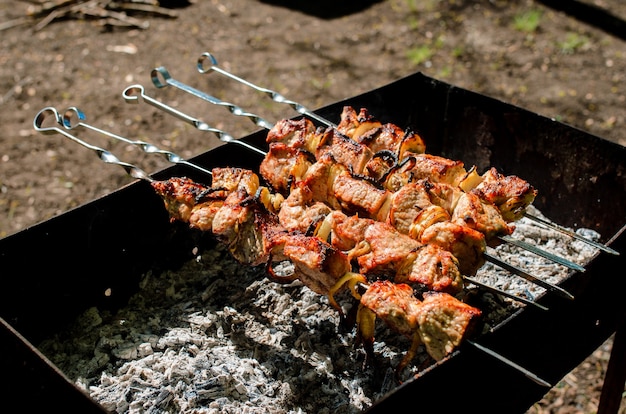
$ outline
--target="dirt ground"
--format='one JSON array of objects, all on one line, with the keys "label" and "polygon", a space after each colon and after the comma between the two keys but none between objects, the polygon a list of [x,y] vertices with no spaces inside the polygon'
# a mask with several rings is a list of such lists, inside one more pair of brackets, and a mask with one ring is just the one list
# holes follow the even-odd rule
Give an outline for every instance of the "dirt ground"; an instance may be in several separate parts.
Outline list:
[{"label": "dirt ground", "polygon": [[[240,137],[258,128],[249,121],[170,87],[158,89],[151,82],[150,71],[164,65],[175,79],[240,106],[273,121],[294,115],[294,111],[218,74],[199,74],[195,62],[204,51],[215,55],[221,68],[314,108],[370,90],[417,71],[458,86],[491,96],[561,121],[626,146],[626,44],[624,33],[626,6],[621,0],[588,0],[583,4],[598,6],[604,13],[600,22],[585,22],[570,13],[548,7],[542,1],[468,1],[417,0],[292,2],[276,0],[202,0],[177,7],[126,13],[120,20],[118,12],[96,7],[113,3],[108,1],[56,1],[73,5],[37,14],[41,1],[0,1],[0,236],[5,237],[114,190],[131,181],[121,169],[100,163],[92,152],[68,141],[58,134],[46,136],[34,130],[33,119],[40,110],[50,105],[61,111],[74,105],[84,112],[88,124],[131,138],[150,141],[187,158],[220,144],[216,138],[146,104],[128,105],[120,93],[131,84],[143,84],[146,94]],[[531,408],[532,413],[595,413],[611,346],[610,340]],[[140,155],[125,145],[76,128],[76,134],[151,172],[167,166],[164,159]],[[177,6],[184,2],[171,0],[160,4]]]}]

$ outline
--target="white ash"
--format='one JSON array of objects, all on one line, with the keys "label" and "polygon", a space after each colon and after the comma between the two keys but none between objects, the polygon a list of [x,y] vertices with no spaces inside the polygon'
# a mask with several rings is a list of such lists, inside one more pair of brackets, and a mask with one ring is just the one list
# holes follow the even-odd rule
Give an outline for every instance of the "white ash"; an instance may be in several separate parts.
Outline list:
[{"label": "white ash", "polygon": [[[67,330],[41,344],[40,349],[70,378],[106,409],[120,413],[356,413],[368,408],[396,386],[393,369],[408,349],[409,342],[378,323],[375,344],[376,364],[364,367],[364,352],[355,342],[354,329],[343,329],[337,312],[329,306],[326,298],[316,295],[298,282],[285,285],[267,280],[263,268],[250,268],[237,264],[220,245],[202,253],[179,269],[147,273],[141,282],[139,292],[130,299],[128,305],[113,315],[91,308]],[[580,264],[588,263],[596,249],[522,218],[514,235]],[[497,255],[552,283],[557,283],[569,274],[559,266],[514,247],[503,245],[496,249]],[[537,297],[545,293],[543,289],[487,264],[475,276],[482,282],[527,298]],[[486,327],[495,325],[518,309],[519,303],[487,293],[479,296]],[[407,378],[433,363],[422,349],[403,376]],[[587,232],[586,236],[598,239],[598,234]]]}]

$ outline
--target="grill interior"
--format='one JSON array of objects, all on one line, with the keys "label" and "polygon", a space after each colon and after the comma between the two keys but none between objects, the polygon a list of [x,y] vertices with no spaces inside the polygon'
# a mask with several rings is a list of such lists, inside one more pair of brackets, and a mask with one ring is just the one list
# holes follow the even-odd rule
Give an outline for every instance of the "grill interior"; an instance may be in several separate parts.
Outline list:
[{"label": "grill interior", "polygon": [[[114,310],[124,305],[137,288],[140,276],[153,268],[175,268],[190,259],[190,252],[198,240],[181,226],[172,231],[161,201],[146,183],[140,181],[0,241],[0,265],[3,270],[0,312],[3,322],[0,365],[12,379],[6,395],[21,396],[28,403],[79,408],[84,412],[102,409],[77,389],[31,345],[53,334],[89,307]],[[428,152],[476,165],[481,172],[492,165],[504,174],[517,174],[533,184],[540,191],[534,205],[550,218],[567,227],[587,227],[602,234],[602,242],[624,253],[626,182],[624,175],[626,148],[524,110],[416,73],[386,86],[318,110],[323,117],[336,121],[343,106],[365,107],[380,120],[412,128],[425,139]],[[612,269],[624,269],[624,257],[600,254],[587,264],[585,273],[574,273],[561,285],[577,297],[573,302],[549,294],[539,299],[550,311],[525,308],[482,338],[480,342],[554,384],[577,365],[613,333],[625,309],[620,303],[625,279]],[[381,412],[404,407],[407,401],[418,401],[420,408],[486,408],[501,412],[523,412],[548,391],[506,365],[470,347],[463,346],[442,363],[408,381],[374,405],[369,411]],[[227,144],[191,160],[206,167],[235,166],[256,170],[262,156]],[[193,171],[176,165],[153,175],[158,179],[184,175],[199,180],[205,179]],[[265,130],[242,139],[257,146],[264,147]],[[489,377],[476,381],[477,374],[487,372]],[[454,385],[454,398],[449,398],[451,381]],[[114,294],[104,295],[108,288]]]}]

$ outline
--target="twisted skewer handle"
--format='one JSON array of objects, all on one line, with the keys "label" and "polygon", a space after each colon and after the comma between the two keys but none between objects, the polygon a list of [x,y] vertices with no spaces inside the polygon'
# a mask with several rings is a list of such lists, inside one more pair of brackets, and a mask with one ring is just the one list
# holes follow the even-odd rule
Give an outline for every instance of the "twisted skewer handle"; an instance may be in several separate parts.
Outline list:
[{"label": "twisted skewer handle", "polygon": [[[100,159],[105,163],[117,165],[123,168],[127,174],[134,178],[141,179],[152,183],[154,180],[150,175],[141,169],[131,164],[123,162],[110,152],[102,148],[90,144],[80,139],[58,126],[63,125],[63,119],[56,109],[52,107],[45,107],[35,116],[33,124],[34,129],[45,135],[49,135],[57,133],[62,135],[80,145],[95,152]],[[44,121],[52,116],[57,126],[44,126]]]},{"label": "twisted skewer handle", "polygon": [[172,78],[168,71],[163,67],[159,67],[152,70],[151,77],[153,84],[158,88],[162,88],[169,85],[174,87],[213,104],[226,107],[233,115],[247,117],[258,126],[267,129],[271,129],[273,124],[255,114],[244,111],[241,107],[212,96],[205,93]]},{"label": "twisted skewer handle", "polygon": [[112,133],[93,126],[83,122],[86,118],[83,112],[79,109],[75,107],[70,107],[64,113],[61,120],[63,126],[67,129],[74,129],[77,125],[114,139],[120,141],[136,146],[146,153],[162,155],[169,163],[185,165],[193,168],[211,176],[211,171],[189,162],[173,152],[161,149],[153,144],[139,140],[132,140]]},{"label": "twisted skewer handle", "polygon": [[222,130],[212,127],[205,122],[190,116],[147,95],[142,85],[132,85],[123,90],[123,98],[129,103],[136,104],[141,100],[156,108],[161,110],[191,125],[201,131],[210,132],[216,135],[222,142],[229,143],[234,143],[245,147],[250,150],[265,156],[265,152],[245,142],[237,140],[231,135]]},{"label": "twisted skewer handle", "polygon": [[[211,53],[205,51],[198,59],[197,64],[197,68],[199,72],[204,74],[213,71],[221,74],[269,96],[275,102],[291,106],[294,110],[303,115],[305,115],[329,127],[336,128],[337,125],[311,111],[303,105],[297,102],[288,99],[281,94],[273,90],[256,85],[229,72],[219,67],[217,60]],[[207,61],[211,64],[208,66],[204,65]]]}]

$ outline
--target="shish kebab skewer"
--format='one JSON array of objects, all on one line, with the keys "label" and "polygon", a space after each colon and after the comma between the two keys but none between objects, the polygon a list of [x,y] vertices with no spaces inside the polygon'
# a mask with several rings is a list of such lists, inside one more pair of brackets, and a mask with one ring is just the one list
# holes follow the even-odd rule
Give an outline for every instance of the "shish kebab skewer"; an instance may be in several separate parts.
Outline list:
[{"label": "shish kebab skewer", "polygon": [[[517,267],[502,261],[497,257],[484,252],[484,257],[495,265],[503,268],[510,272],[531,282],[540,285],[548,290],[553,291],[569,299],[574,299],[570,293],[555,285],[546,282]],[[180,118],[194,125],[198,125],[200,121],[186,115],[183,117],[178,116],[175,111],[169,110],[168,106],[144,94],[142,86],[134,85],[124,90],[124,96],[130,103],[136,103],[139,96],[145,101],[154,106]],[[170,84],[182,89],[196,96],[214,103],[218,99],[204,93],[172,79],[168,72],[163,68],[158,68],[153,75],[153,81],[160,87]],[[515,240],[511,243],[555,262],[576,270],[584,271],[584,267],[572,262],[549,253],[529,244]],[[229,107],[234,114],[246,114],[241,116],[248,116],[247,113],[240,108],[228,103],[223,104]],[[252,121],[261,126],[267,124],[267,122],[256,115]],[[165,83],[160,81],[157,73],[163,77]]]},{"label": "shish kebab skewer", "polygon": [[[206,74],[212,72],[216,72],[220,74],[245,85],[264,94],[277,103],[285,104],[293,108],[295,111],[319,122],[328,127],[335,128],[338,126],[327,119],[320,116],[299,103],[288,99],[281,94],[273,90],[259,86],[229,72],[218,66],[218,62],[214,55],[208,52],[205,52],[198,58],[196,67],[199,73]],[[607,253],[614,255],[619,255],[620,253],[604,244],[593,241],[555,223],[545,220],[526,211],[524,216],[548,228],[555,230]]]},{"label": "shish kebab skewer", "polygon": [[[36,116],[34,122],[34,128],[43,134],[48,135],[58,133],[83,146],[95,152],[103,162],[118,165],[124,169],[130,176],[147,181],[151,184],[158,183],[149,175],[142,170],[135,166],[121,161],[114,155],[108,151],[99,147],[89,144],[64,130],[56,126],[48,127],[44,126],[45,119],[51,116],[56,120],[57,124],[67,127],[58,113],[53,107],[48,107],[41,110]],[[536,375],[505,357],[471,340],[466,340],[467,343],[517,370],[533,381],[545,387],[551,387],[551,384],[540,378]],[[386,286],[377,284],[379,290],[385,290]],[[366,289],[371,286],[363,285],[361,286]]]},{"label": "shish kebab skewer", "polygon": [[[273,90],[259,86],[225,70],[218,65],[218,62],[214,55],[208,52],[205,52],[198,58],[196,66],[198,72],[205,74],[215,72],[234,80],[260,92],[271,98],[274,102],[289,105],[297,112],[317,121],[324,125],[333,128],[337,127],[337,125],[313,112],[300,103],[288,99],[281,94]],[[527,212],[524,212],[524,216],[546,227],[557,231],[605,252],[614,255],[619,256],[619,252],[603,244],[593,241],[555,223],[543,219]]]},{"label": "shish kebab skewer", "polygon": [[[156,87],[161,88],[168,86],[172,86],[201,99],[213,104],[226,107],[232,114],[249,118],[257,126],[270,130],[275,126],[268,121],[257,115],[246,111],[237,105],[222,100],[183,83],[173,78],[167,69],[163,67],[159,67],[152,70],[151,77],[153,83]],[[584,272],[584,267],[525,242],[512,238],[507,235],[498,236],[503,241],[534,253],[545,258],[574,270]],[[507,265],[507,270],[512,271],[519,276],[530,280],[532,279],[537,280],[535,277],[514,266]],[[500,259],[485,252],[485,257],[495,265],[500,266],[502,263]],[[142,93],[145,101],[158,108],[167,109],[159,105],[160,103]],[[474,172],[467,181],[470,182],[480,176]],[[125,94],[125,98],[130,102],[136,102],[133,98]],[[571,299],[571,295],[561,292],[562,296],[567,296]]]},{"label": "shish kebab skewer", "polygon": [[[162,150],[152,144],[146,143],[145,141],[133,140],[123,137],[90,125],[83,122],[86,118],[83,112],[75,107],[70,107],[62,115],[58,115],[61,123],[65,129],[73,129],[78,126],[81,126],[114,139],[137,146],[147,153],[164,155],[169,162],[180,164],[197,169],[198,171],[212,175],[212,172],[195,164],[188,162],[178,155],[166,150]],[[526,300],[525,298],[513,295],[501,290],[480,283],[474,279],[468,276],[463,276],[467,281],[472,283],[479,287],[521,302],[525,304],[530,304],[544,310],[548,309],[533,301]]]},{"label": "shish kebab skewer", "polygon": [[[549,290],[556,291],[566,297],[573,298],[570,294],[556,286],[548,284],[502,261],[496,257],[485,254],[485,236],[490,234],[483,229],[491,227],[489,214],[479,211],[482,207],[475,208],[473,203],[458,203],[451,215],[440,205],[435,205],[429,197],[429,186],[434,185],[428,183],[420,190],[419,182],[414,185],[405,185],[395,193],[379,190],[366,181],[352,178],[344,166],[321,159],[307,168],[293,168],[305,171],[290,193],[280,214],[301,208],[304,204],[314,202],[326,202],[331,205],[339,203],[341,209],[346,204],[350,207],[364,207],[360,212],[371,218],[390,223],[399,229],[404,228],[401,233],[408,234],[424,243],[433,242],[453,252],[455,256],[464,255],[462,273],[473,274],[482,264],[477,260],[483,257],[506,270],[513,271],[520,276]],[[290,162],[298,158],[288,151],[284,162],[269,159],[276,145],[282,144],[271,144],[269,153],[261,165],[261,173],[268,182],[274,184],[276,177],[289,176]],[[307,225],[306,214],[301,214],[293,218],[294,226]],[[462,214],[453,221],[449,221],[460,208]],[[398,221],[390,220],[394,211],[398,214]],[[501,220],[494,227],[499,226],[509,231]],[[480,222],[485,219],[487,224],[478,226],[471,224]],[[462,193],[466,200],[472,194]],[[335,199],[328,202],[327,197]],[[310,200],[301,201],[302,197]],[[336,185],[341,178],[341,184]]]},{"label": "shish kebab skewer", "polygon": [[[185,165],[212,176],[212,172],[198,165],[185,160],[181,157],[169,151],[162,150],[152,144],[146,143],[145,141],[133,140],[120,136],[85,123],[85,115],[77,107],[70,107],[62,115],[54,113],[58,118],[58,122],[67,130],[80,126],[105,135],[114,139],[137,146],[147,153],[164,155],[167,160],[172,163]],[[525,304],[534,306],[544,310],[548,310],[544,306],[532,301],[519,296],[513,295],[505,291],[483,284],[468,276],[464,275],[463,278],[467,281],[481,288]],[[54,108],[47,108],[41,111],[41,118],[36,118],[36,129],[50,133],[58,132],[75,141],[82,145],[89,147],[89,144],[82,142],[77,138],[69,134],[65,130],[46,129],[41,127],[41,123],[44,115],[48,112],[52,112]],[[99,152],[101,159],[114,163],[119,160],[113,157],[107,152]],[[135,167],[129,169],[134,175],[142,172]],[[226,134],[218,130],[221,135]],[[90,148],[97,151],[97,148]],[[197,124],[202,123],[198,120]]]}]

